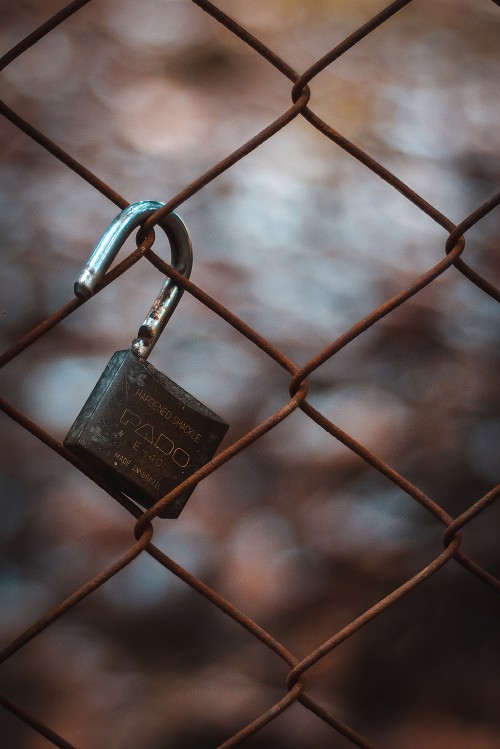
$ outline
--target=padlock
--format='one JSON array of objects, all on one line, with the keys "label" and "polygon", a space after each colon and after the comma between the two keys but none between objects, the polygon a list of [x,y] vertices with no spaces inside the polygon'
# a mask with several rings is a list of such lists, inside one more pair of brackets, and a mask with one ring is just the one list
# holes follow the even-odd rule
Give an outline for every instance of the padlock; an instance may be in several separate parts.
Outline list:
[{"label": "padlock", "polygon": [[[65,447],[105,477],[144,508],[149,508],[212,458],[227,430],[229,425],[212,411],[150,364],[146,360],[182,295],[184,288],[167,279],[130,348],[115,352],[64,440]],[[75,284],[75,294],[82,298],[89,298],[129,234],[164,204],[154,201],[143,201],[128,207],[114,220],[101,239]],[[189,279],[192,263],[192,248],[186,226],[175,213],[170,213],[158,223],[166,233],[170,242],[172,266]],[[165,508],[160,517],[177,518],[193,490],[189,490]]]}]

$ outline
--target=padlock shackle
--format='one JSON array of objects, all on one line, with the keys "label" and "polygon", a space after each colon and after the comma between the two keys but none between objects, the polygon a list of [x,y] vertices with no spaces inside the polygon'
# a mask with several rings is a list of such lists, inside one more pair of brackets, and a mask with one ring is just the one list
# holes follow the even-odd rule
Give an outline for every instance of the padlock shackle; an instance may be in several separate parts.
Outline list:
[{"label": "padlock shackle", "polygon": [[[98,243],[74,285],[75,295],[83,299],[87,299],[94,294],[96,285],[100,282],[125,241],[135,228],[139,227],[154,213],[165,204],[155,201],[142,201],[128,206],[115,218]],[[131,351],[141,359],[147,359],[179,301],[184,290],[169,277],[165,282],[151,309],[139,330],[138,336],[131,345]],[[166,233],[170,243],[172,267],[188,279],[192,268],[192,250],[190,238],[185,225],[178,215],[172,211],[160,220],[159,225]]]}]

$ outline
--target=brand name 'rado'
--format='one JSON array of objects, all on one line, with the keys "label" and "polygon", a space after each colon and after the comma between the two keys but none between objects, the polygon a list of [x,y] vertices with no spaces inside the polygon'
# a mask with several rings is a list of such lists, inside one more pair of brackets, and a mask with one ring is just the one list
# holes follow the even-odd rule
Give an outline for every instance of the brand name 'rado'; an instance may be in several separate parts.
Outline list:
[{"label": "brand name 'rado'", "polygon": [[120,419],[120,423],[132,427],[136,434],[163,454],[170,457],[179,467],[184,468],[189,464],[190,460],[189,454],[181,448],[176,446],[172,440],[162,432],[156,432],[151,424],[142,420],[140,416],[129,409],[126,408]]}]

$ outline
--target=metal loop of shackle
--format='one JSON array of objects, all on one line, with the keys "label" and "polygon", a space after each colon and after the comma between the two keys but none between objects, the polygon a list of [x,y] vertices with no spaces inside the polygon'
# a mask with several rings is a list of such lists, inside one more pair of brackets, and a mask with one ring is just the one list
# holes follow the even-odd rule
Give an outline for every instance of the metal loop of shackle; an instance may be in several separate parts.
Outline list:
[{"label": "metal loop of shackle", "polygon": [[[126,207],[110,225],[98,243],[74,285],[75,295],[83,299],[88,299],[94,294],[96,285],[100,282],[125,241],[134,229],[140,226],[164,204],[156,201],[142,201]],[[173,280],[168,277],[159,293],[130,348],[133,353],[143,360],[147,359],[182,296],[183,288],[175,284]],[[173,212],[160,219],[159,225],[166,233],[170,243],[172,267],[186,278],[190,277],[192,266],[192,250],[190,238],[185,225],[178,215]]]}]

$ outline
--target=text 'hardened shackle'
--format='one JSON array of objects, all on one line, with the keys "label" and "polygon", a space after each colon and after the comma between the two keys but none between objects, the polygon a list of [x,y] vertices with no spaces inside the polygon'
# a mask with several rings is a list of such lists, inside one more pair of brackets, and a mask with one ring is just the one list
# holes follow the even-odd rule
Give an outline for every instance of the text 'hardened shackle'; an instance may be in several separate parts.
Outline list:
[{"label": "text 'hardened shackle'", "polygon": [[[87,299],[94,294],[96,285],[101,281],[123,244],[135,228],[139,227],[154,213],[163,207],[163,203],[155,201],[142,201],[128,206],[115,218],[98,243],[74,285],[75,295],[83,299]],[[131,345],[131,351],[141,359],[147,359],[169,319],[172,315],[183,293],[183,289],[168,277],[139,330],[138,336]],[[171,266],[186,278],[190,277],[193,259],[191,242],[186,226],[176,213],[171,212],[160,220],[159,225],[165,232],[169,240],[171,251]]]}]

